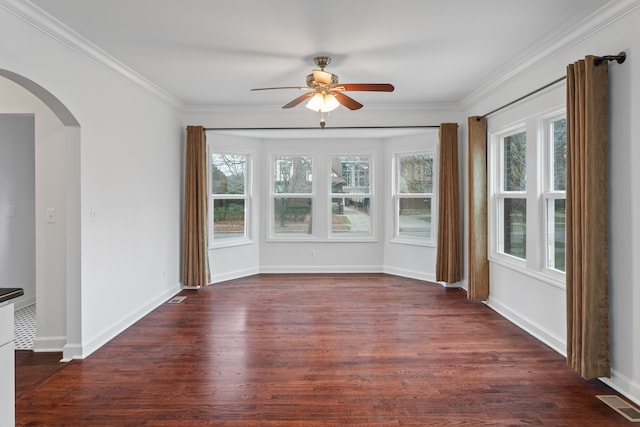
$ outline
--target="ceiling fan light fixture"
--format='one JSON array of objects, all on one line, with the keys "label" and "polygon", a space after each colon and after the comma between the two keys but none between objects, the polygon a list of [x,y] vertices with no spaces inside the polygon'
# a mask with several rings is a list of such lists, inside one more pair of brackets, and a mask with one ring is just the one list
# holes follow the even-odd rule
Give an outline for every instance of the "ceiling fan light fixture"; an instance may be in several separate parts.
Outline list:
[{"label": "ceiling fan light fixture", "polygon": [[340,104],[336,98],[333,94],[317,93],[314,94],[306,105],[308,109],[318,112],[329,112],[335,110]]}]

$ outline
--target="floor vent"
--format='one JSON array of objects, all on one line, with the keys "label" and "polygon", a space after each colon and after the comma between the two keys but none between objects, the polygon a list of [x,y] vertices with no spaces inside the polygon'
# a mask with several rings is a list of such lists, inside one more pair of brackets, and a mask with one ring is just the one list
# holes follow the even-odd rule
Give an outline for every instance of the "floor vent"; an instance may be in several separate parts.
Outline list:
[{"label": "floor vent", "polygon": [[640,422],[640,410],[631,405],[617,395],[597,395],[596,397],[620,414],[628,420],[632,422]]},{"label": "floor vent", "polygon": [[174,297],[167,302],[170,304],[176,304],[180,303],[186,299],[186,296],[178,296]]}]

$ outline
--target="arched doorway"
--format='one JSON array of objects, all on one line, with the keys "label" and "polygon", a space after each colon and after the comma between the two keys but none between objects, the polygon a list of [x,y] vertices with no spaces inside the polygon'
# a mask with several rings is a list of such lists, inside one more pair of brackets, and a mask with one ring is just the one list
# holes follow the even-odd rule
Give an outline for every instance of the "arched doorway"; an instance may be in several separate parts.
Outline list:
[{"label": "arched doorway", "polygon": [[[64,130],[61,136],[64,161],[64,170],[59,171],[63,185],[64,200],[60,201],[64,215],[65,226],[63,247],[58,249],[64,252],[57,257],[58,269],[63,269],[64,281],[64,299],[55,303],[49,310],[64,310],[65,326],[64,335],[47,337],[50,341],[44,340],[45,351],[48,343],[54,348],[59,349],[62,345],[63,353],[63,360],[69,360],[82,355],[81,310],[80,242],[81,231],[80,210],[80,128],[79,123],[67,107],[54,95],[42,86],[23,76],[8,70],[0,69],[0,75],[14,82],[41,100],[62,123]],[[36,299],[45,299],[40,304],[46,303],[45,277],[36,277]],[[36,225],[36,242],[37,252],[46,253],[51,251],[43,247],[43,239]],[[38,260],[37,264],[46,262],[47,255]],[[38,323],[47,321],[40,318],[41,314],[39,308]],[[36,191],[36,198],[40,197]]]}]

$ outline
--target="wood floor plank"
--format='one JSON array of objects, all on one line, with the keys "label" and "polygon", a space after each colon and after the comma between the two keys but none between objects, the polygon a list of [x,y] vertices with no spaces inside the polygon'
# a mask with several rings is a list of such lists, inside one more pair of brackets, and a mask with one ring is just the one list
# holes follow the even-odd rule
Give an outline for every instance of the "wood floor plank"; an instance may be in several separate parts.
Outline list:
[{"label": "wood floor plank", "polygon": [[64,367],[64,364],[59,363],[62,358],[62,353],[58,352],[37,353],[29,350],[15,350],[16,376],[15,382],[16,386],[15,391],[16,398],[20,398],[25,394],[34,389],[38,385],[49,378],[56,372]]},{"label": "wood floor plank", "polygon": [[[328,274],[286,275],[277,274],[255,276],[179,293],[187,297],[182,303],[162,305],[86,359],[69,363],[19,396],[16,403],[17,426],[185,426],[208,425],[235,426],[397,426],[494,425],[619,426],[627,422],[596,398],[595,394],[617,394],[599,381],[584,381],[566,366],[566,359],[504,319],[484,305],[467,301],[464,291],[415,280],[380,274]],[[17,361],[17,371],[30,367],[27,359]]]}]

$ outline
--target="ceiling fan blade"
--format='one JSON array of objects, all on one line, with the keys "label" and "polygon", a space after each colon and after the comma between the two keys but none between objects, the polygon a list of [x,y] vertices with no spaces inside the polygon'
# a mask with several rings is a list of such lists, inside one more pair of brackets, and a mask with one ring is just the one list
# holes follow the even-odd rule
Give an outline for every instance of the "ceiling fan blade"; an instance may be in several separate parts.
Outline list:
[{"label": "ceiling fan blade", "polygon": [[294,107],[301,103],[308,98],[314,95],[314,94],[315,93],[311,92],[310,93],[306,93],[296,98],[281,108],[286,109]]},{"label": "ceiling fan blade", "polygon": [[310,90],[310,88],[306,86],[290,86],[286,87],[273,87],[261,88],[257,88],[249,89],[252,91],[273,90],[280,89],[295,89]]},{"label": "ceiling fan blade", "polygon": [[353,84],[346,83],[342,83],[333,87],[334,90],[349,91],[368,91],[389,92],[393,92],[395,88],[392,84],[364,83],[351,83]]},{"label": "ceiling fan blade", "polygon": [[350,97],[340,92],[332,92],[334,96],[335,96],[339,103],[351,110],[356,110],[362,108],[363,106],[362,104]]}]

